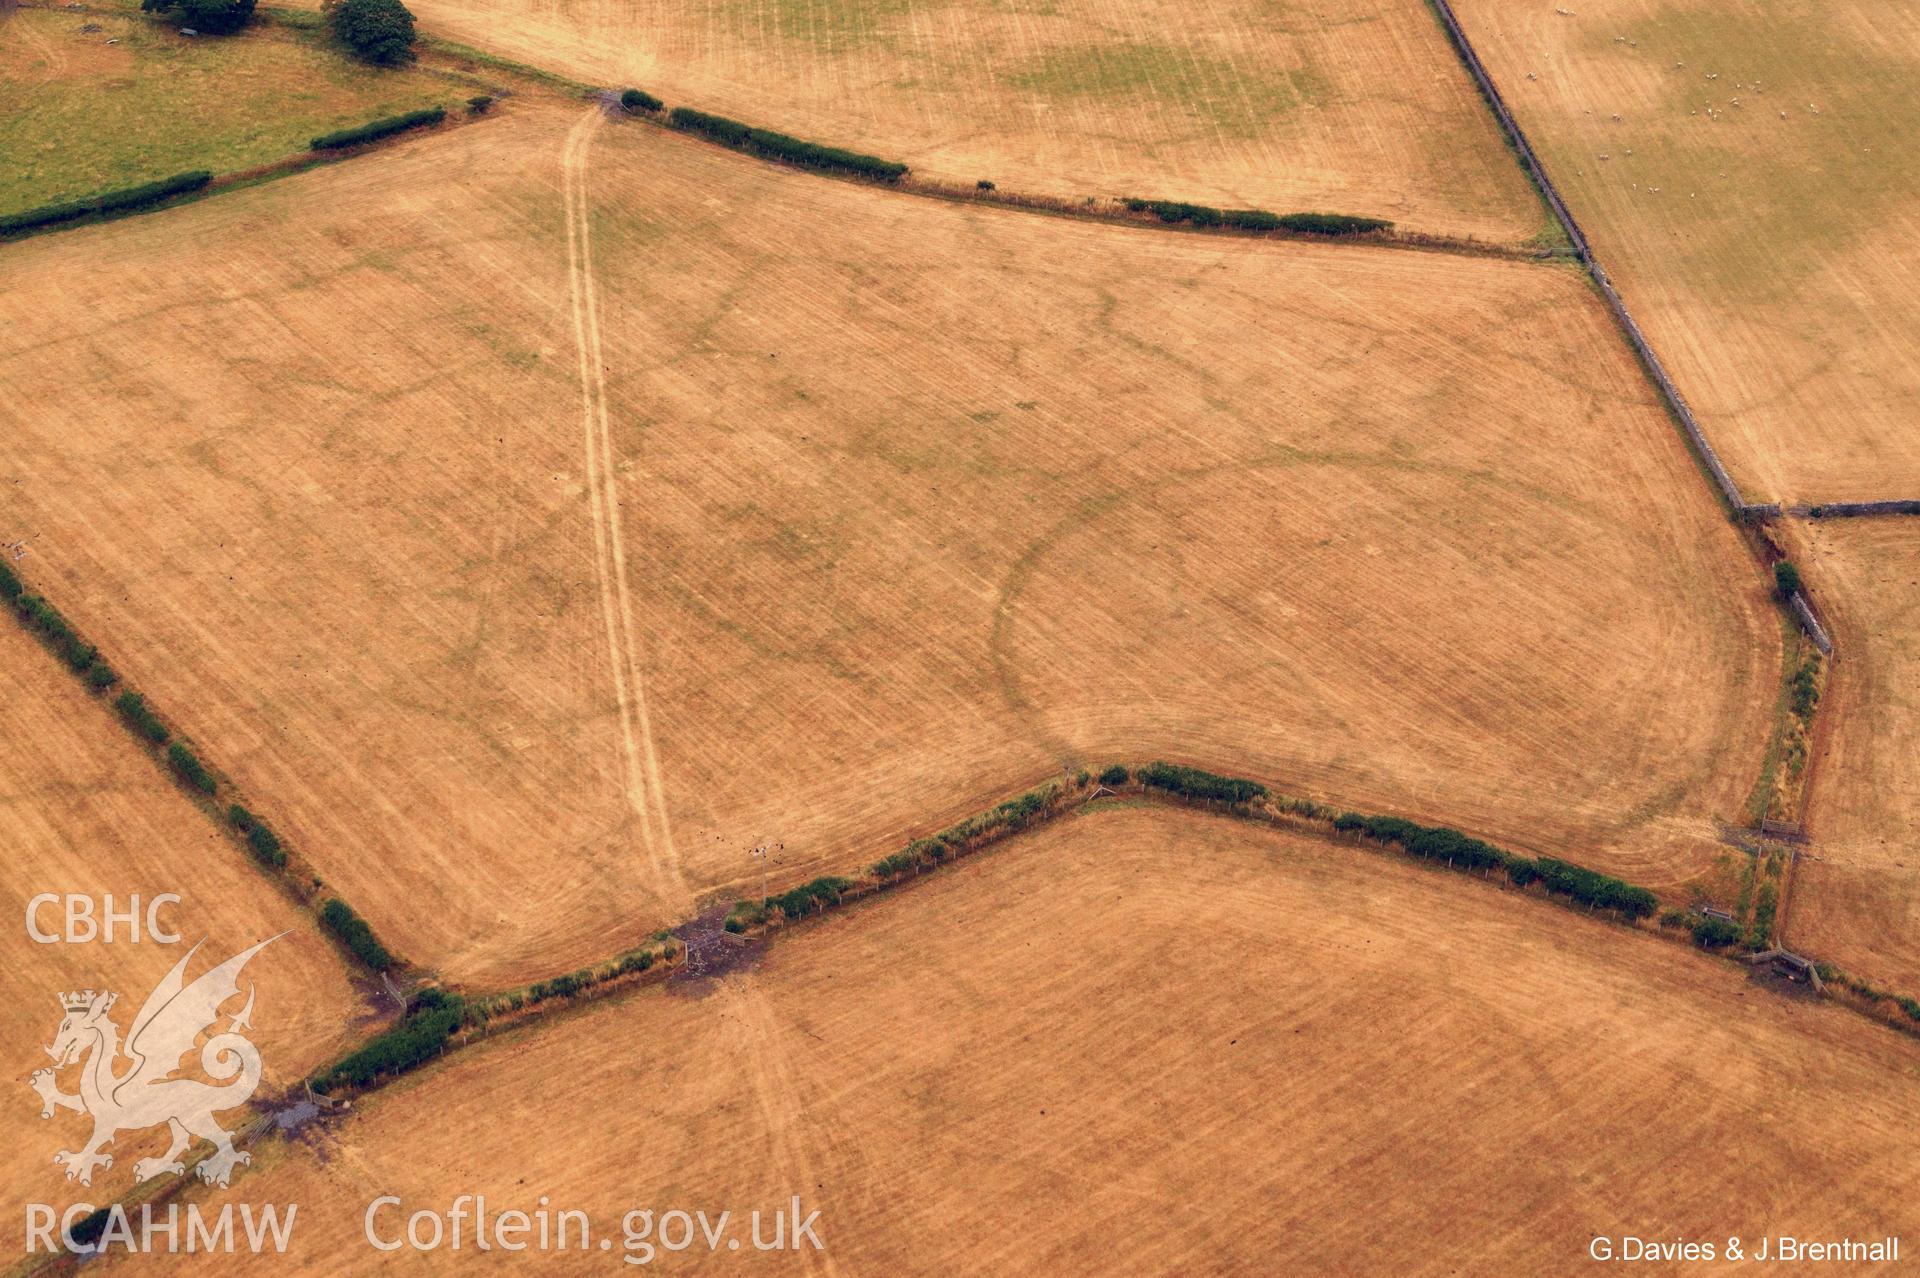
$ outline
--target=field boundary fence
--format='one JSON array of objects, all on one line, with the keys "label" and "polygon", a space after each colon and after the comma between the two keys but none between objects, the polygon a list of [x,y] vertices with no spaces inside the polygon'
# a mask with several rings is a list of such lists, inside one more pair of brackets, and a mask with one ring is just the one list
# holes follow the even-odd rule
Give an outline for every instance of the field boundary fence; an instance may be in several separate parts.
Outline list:
[{"label": "field boundary fence", "polygon": [[1893,500],[1861,502],[1823,503],[1790,507],[1792,514],[1814,519],[1886,516],[1920,516],[1920,500],[1900,499]]},{"label": "field boundary fence", "polygon": [[1447,0],[1429,0],[1456,49],[1507,136],[1595,284],[1711,476],[1724,501],[1735,512],[1747,517],[1751,509],[1699,424],[1686,401],[1592,251],[1586,235],[1571,212],[1469,40]]},{"label": "field boundary fence", "polygon": [[[1745,524],[1779,516],[1779,504],[1747,502],[1680,391],[1593,252],[1588,239],[1544,167],[1459,22],[1448,0],[1429,1],[1468,71],[1581,261],[1710,477],[1724,504]],[[1802,591],[1796,591],[1789,603],[1793,615],[1823,654],[1831,656],[1835,647]]]}]

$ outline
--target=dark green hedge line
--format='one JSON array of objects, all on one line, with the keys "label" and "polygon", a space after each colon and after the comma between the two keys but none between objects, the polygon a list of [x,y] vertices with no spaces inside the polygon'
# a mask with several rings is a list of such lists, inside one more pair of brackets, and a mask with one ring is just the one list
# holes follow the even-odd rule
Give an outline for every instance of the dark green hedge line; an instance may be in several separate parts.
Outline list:
[{"label": "dark green hedge line", "polygon": [[343,901],[334,896],[325,902],[319,916],[323,925],[334,934],[357,960],[374,972],[384,972],[394,965],[393,957],[379,942],[368,925]]},{"label": "dark green hedge line", "polygon": [[1702,915],[1690,928],[1695,942],[1703,948],[1722,948],[1731,945],[1740,939],[1741,933],[1739,928],[1733,921],[1713,916]]},{"label": "dark green hedge line", "polygon": [[[1657,898],[1648,890],[1629,884],[1622,880],[1553,858],[1541,858],[1534,862],[1539,880],[1550,893],[1565,896],[1578,903],[1597,908],[1613,910],[1628,918],[1636,919],[1651,916],[1657,907]],[[1510,874],[1516,866],[1509,864]]]},{"label": "dark green hedge line", "polygon": [[167,760],[170,768],[181,781],[201,793],[210,797],[217,793],[217,783],[194,753],[186,746],[176,741],[167,746]]},{"label": "dark green hedge line", "polygon": [[886,880],[938,864],[980,841],[1023,828],[1050,806],[1061,792],[1059,783],[1050,782],[968,818],[935,835],[912,841],[903,850],[872,864],[871,871],[878,879]]},{"label": "dark green hedge line", "polygon": [[1749,926],[1747,942],[1749,948],[1757,951],[1765,948],[1770,944],[1779,901],[1778,887],[1772,882],[1763,882],[1758,889],[1754,914]]},{"label": "dark green hedge line", "polygon": [[594,986],[671,961],[678,943],[668,932],[660,932],[653,946],[628,953],[607,965],[575,971],[510,994],[472,1001],[436,988],[425,989],[413,998],[404,1021],[361,1047],[312,1080],[316,1091],[327,1092],[346,1086],[363,1087],[379,1079],[408,1072],[442,1052],[460,1029],[485,1024],[502,1011],[517,1011],[554,998],[572,998]]},{"label": "dark green hedge line", "polygon": [[649,112],[658,112],[664,104],[661,99],[649,93],[633,88],[628,88],[621,93],[620,100],[622,107],[630,111],[639,110]]},{"label": "dark green hedge line", "polygon": [[1139,770],[1137,778],[1144,785],[1182,795],[1187,798],[1236,804],[1245,803],[1268,794],[1266,787],[1253,781],[1221,776],[1198,769],[1156,761]]},{"label": "dark green hedge line", "polygon": [[765,903],[737,899],[723,923],[724,931],[736,934],[745,932],[748,928],[758,926],[765,923],[770,915]]},{"label": "dark green hedge line", "polygon": [[98,650],[80,637],[61,614],[42,597],[25,592],[17,578],[9,570],[6,581],[0,581],[0,593],[5,593],[23,625],[34,634],[76,674],[98,692],[118,682],[118,676],[100,660]]},{"label": "dark green hedge line", "polygon": [[794,919],[839,905],[846,890],[854,885],[851,879],[832,875],[819,877],[782,894],[767,897],[763,903],[767,910],[778,909],[785,918]]},{"label": "dark green hedge line", "polygon": [[496,995],[485,1001],[469,1000],[466,1005],[466,1023],[470,1025],[483,1023],[496,1013],[519,1011],[556,998],[573,998],[592,988],[631,973],[648,971],[658,964],[669,963],[682,944],[670,932],[662,931],[655,935],[651,945],[628,952],[606,963],[584,968],[510,992]]},{"label": "dark green hedge line", "polygon": [[581,969],[531,986],[519,1002],[509,1004],[515,1009],[536,1004],[554,998],[570,998],[604,981],[632,972],[648,971],[658,959],[651,949],[629,954],[621,958],[610,970],[603,972],[590,968]]},{"label": "dark green hedge line", "polygon": [[[82,640],[58,611],[39,596],[29,593],[12,569],[0,563],[0,599],[11,605],[24,626],[43,640],[93,691],[101,692],[118,682],[117,677],[100,659],[96,649]],[[169,731],[139,692],[124,689],[111,704],[131,733],[148,746],[163,747],[167,767],[181,783],[210,799],[220,790],[216,778],[188,746],[172,739]],[[321,910],[321,920],[364,965],[381,972],[394,965],[393,956],[381,946],[367,925],[344,902],[331,898]],[[237,802],[226,807],[227,821],[242,835],[255,859],[264,867],[277,871],[285,869],[288,859],[283,843],[269,826]]]},{"label": "dark green hedge line", "polygon": [[194,171],[153,182],[69,201],[47,205],[0,217],[0,235],[74,220],[94,214],[122,211],[156,204],[178,195],[203,188],[213,179],[209,171]]},{"label": "dark green hedge line", "polygon": [[1505,871],[1514,884],[1523,887],[1538,881],[1551,894],[1563,896],[1581,904],[1611,910],[1633,919],[1651,916],[1657,907],[1657,899],[1650,891],[1555,858],[1527,859],[1447,827],[1428,827],[1401,818],[1363,815],[1349,812],[1335,817],[1332,824],[1337,831],[1361,834],[1375,841],[1398,844],[1413,855],[1462,868]]},{"label": "dark green hedge line", "polygon": [[1369,233],[1391,229],[1395,224],[1390,220],[1345,215],[1312,213],[1296,213],[1281,216],[1280,223],[1284,229],[1298,233],[1340,236]]},{"label": "dark green hedge line", "polygon": [[674,128],[699,134],[733,148],[807,167],[848,172],[889,182],[896,181],[907,174],[908,166],[868,155],[806,141],[783,134],[750,126],[737,121],[679,106],[669,113],[669,122]]},{"label": "dark green hedge line", "polygon": [[313,1081],[314,1089],[325,1094],[342,1086],[363,1087],[379,1078],[407,1072],[439,1054],[466,1019],[463,999],[431,988],[418,996],[404,1022],[369,1041]]},{"label": "dark green hedge line", "polygon": [[152,745],[163,745],[168,741],[170,733],[148,706],[141,694],[126,690],[115,700],[114,707],[135,734]]},{"label": "dark green hedge line", "polygon": [[1151,212],[1165,224],[1186,223],[1204,227],[1222,226],[1257,232],[1284,230],[1300,233],[1337,236],[1361,234],[1391,229],[1394,223],[1382,219],[1329,214],[1303,213],[1280,215],[1257,209],[1224,209],[1175,201],[1128,199],[1125,204],[1131,212]]},{"label": "dark green hedge line", "polygon": [[354,146],[415,128],[436,125],[445,118],[445,108],[435,107],[376,120],[364,125],[315,137],[310,142],[310,150],[337,149]]},{"label": "dark green hedge line", "polygon": [[73,1243],[82,1248],[91,1249],[104,1232],[111,1217],[111,1205],[96,1208],[87,1215],[68,1232]]},{"label": "dark green hedge line", "polygon": [[255,815],[239,804],[231,804],[227,813],[229,821],[245,838],[256,859],[262,864],[278,870],[285,867],[287,858],[283,845],[271,829]]}]

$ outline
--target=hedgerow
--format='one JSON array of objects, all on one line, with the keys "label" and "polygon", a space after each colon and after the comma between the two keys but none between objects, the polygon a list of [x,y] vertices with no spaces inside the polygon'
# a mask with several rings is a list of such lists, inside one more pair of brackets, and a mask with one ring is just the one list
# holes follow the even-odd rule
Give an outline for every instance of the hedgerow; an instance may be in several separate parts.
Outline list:
[{"label": "hedgerow", "polygon": [[314,1082],[315,1091],[330,1092],[344,1084],[362,1088],[374,1080],[407,1072],[439,1054],[466,1019],[463,1000],[434,989],[421,993],[406,1019],[400,1025],[380,1035],[343,1059]]},{"label": "hedgerow", "polygon": [[228,809],[228,817],[231,824],[242,833],[256,859],[262,864],[275,869],[285,868],[287,857],[283,846],[273,831],[262,821],[239,804],[231,804]]},{"label": "hedgerow", "polygon": [[1773,565],[1773,573],[1778,597],[1784,601],[1792,598],[1801,588],[1801,578],[1796,566],[1784,559]]},{"label": "hedgerow", "polygon": [[1565,896],[1580,904],[1615,911],[1630,919],[1647,917],[1657,909],[1657,899],[1650,891],[1627,883],[1622,880],[1553,858],[1539,858],[1534,862],[1540,881],[1550,893]]},{"label": "hedgerow", "polygon": [[658,112],[664,104],[661,99],[649,93],[633,88],[628,88],[621,93],[620,100],[622,107],[629,111]]},{"label": "hedgerow", "polygon": [[1758,889],[1754,915],[1748,930],[1747,943],[1750,949],[1759,950],[1765,948],[1771,937],[1778,905],[1778,890],[1774,882],[1763,882]]},{"label": "hedgerow", "polygon": [[839,905],[845,890],[853,885],[853,881],[843,877],[829,875],[820,877],[782,894],[767,897],[763,903],[768,910],[777,909],[789,920]]},{"label": "hedgerow", "polygon": [[435,125],[445,118],[445,108],[435,107],[376,120],[364,125],[315,137],[310,142],[310,150],[340,149],[368,142],[410,129]]},{"label": "hedgerow", "polygon": [[1450,827],[1430,827],[1400,818],[1384,816],[1366,816],[1348,812],[1333,818],[1333,827],[1340,832],[1356,832],[1378,842],[1396,843],[1412,854],[1430,860],[1442,861],[1465,868],[1486,869],[1507,867],[1517,859],[1494,846]]},{"label": "hedgerow", "polygon": [[115,708],[134,733],[153,745],[166,744],[170,734],[147,705],[142,694],[130,691],[122,693],[114,702]]},{"label": "hedgerow", "polygon": [[178,742],[173,742],[167,746],[167,760],[171,769],[182,782],[210,797],[217,792],[217,783],[194,753],[186,746]]},{"label": "hedgerow", "polygon": [[876,862],[871,868],[876,877],[887,879],[942,863],[953,851],[955,845],[945,836],[913,840],[901,851]]},{"label": "hedgerow", "polygon": [[1156,761],[1139,770],[1138,779],[1146,786],[1169,791],[1189,798],[1238,804],[1266,796],[1268,792],[1265,786],[1253,781],[1216,775],[1199,769]]},{"label": "hedgerow", "polygon": [[738,934],[767,922],[768,913],[764,904],[745,900],[737,900],[731,908],[723,924],[723,929],[728,932]]},{"label": "hedgerow", "polygon": [[66,1231],[72,1242],[82,1248],[91,1249],[104,1232],[111,1218],[111,1205],[96,1208],[84,1217],[70,1230]]},{"label": "hedgerow", "polygon": [[1413,855],[1470,869],[1503,869],[1516,886],[1525,887],[1538,881],[1552,894],[1564,896],[1582,904],[1613,910],[1633,919],[1650,916],[1658,906],[1657,898],[1648,890],[1555,858],[1529,860],[1448,827],[1428,827],[1402,818],[1344,812],[1332,820],[1335,831],[1360,834],[1375,841],[1400,845]]},{"label": "hedgerow", "polygon": [[210,171],[192,171],[157,181],[30,209],[0,217],[0,234],[7,234],[79,219],[90,215],[122,211],[156,204],[177,195],[200,189],[213,179]]},{"label": "hedgerow", "polygon": [[671,127],[704,136],[733,148],[807,167],[847,172],[888,182],[897,181],[909,172],[906,165],[851,151],[810,142],[772,131],[753,127],[737,121],[684,107],[678,107],[668,114]]},{"label": "hedgerow", "polygon": [[1101,772],[1098,779],[1101,784],[1109,786],[1125,784],[1129,778],[1129,770],[1123,765],[1115,764],[1108,767]]},{"label": "hedgerow", "polygon": [[1223,210],[1215,207],[1182,202],[1133,198],[1124,202],[1130,211],[1151,213],[1165,224],[1185,223],[1203,227],[1226,226],[1254,232],[1285,230],[1297,233],[1338,236],[1360,234],[1391,229],[1393,222],[1382,219],[1329,214],[1303,213],[1280,215],[1258,209]]},{"label": "hedgerow", "polygon": [[1335,236],[1344,236],[1390,230],[1394,225],[1393,221],[1377,218],[1332,214],[1310,213],[1296,213],[1281,216],[1278,221],[1283,229],[1299,233]]},{"label": "hedgerow", "polygon": [[[61,614],[41,597],[22,591],[12,597],[13,606],[22,623],[42,640],[74,673],[91,680],[92,672],[98,663],[98,650],[80,638]],[[93,685],[104,688],[116,680],[109,674],[106,682]]]},{"label": "hedgerow", "polygon": [[1789,685],[1790,707],[1793,713],[1801,719],[1810,719],[1818,704],[1820,692],[1819,681],[1821,658],[1817,650],[1811,650],[1806,656],[1791,678]]},{"label": "hedgerow", "polygon": [[336,897],[327,899],[320,912],[320,920],[364,966],[375,972],[387,971],[394,963],[392,956],[379,942],[368,925],[343,901]]},{"label": "hedgerow", "polygon": [[1739,940],[1741,935],[1739,927],[1731,921],[1717,916],[1702,915],[1692,926],[1691,930],[1694,941],[1703,948],[1723,948]]}]

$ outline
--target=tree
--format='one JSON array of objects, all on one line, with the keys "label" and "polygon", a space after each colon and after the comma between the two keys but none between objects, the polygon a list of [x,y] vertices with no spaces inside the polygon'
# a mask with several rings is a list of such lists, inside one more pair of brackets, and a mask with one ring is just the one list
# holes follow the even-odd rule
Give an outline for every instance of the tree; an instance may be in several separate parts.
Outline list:
[{"label": "tree", "polygon": [[1790,600],[1801,588],[1800,574],[1792,563],[1783,560],[1774,565],[1774,577],[1777,591],[1781,599]]},{"label": "tree", "polygon": [[182,25],[204,34],[231,35],[242,29],[250,19],[255,9],[255,0],[142,0],[142,11],[162,13],[177,10]]},{"label": "tree", "polygon": [[364,60],[380,65],[393,66],[412,60],[415,35],[414,16],[399,0],[341,0],[325,9],[334,35]]}]

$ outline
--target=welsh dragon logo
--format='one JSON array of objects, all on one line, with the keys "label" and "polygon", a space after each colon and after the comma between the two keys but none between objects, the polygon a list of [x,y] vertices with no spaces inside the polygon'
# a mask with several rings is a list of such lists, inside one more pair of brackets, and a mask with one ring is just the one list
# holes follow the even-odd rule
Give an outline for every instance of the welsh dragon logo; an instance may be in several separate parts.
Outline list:
[{"label": "welsh dragon logo", "polygon": [[[250,1163],[251,1155],[234,1150],[229,1134],[212,1115],[248,1102],[262,1079],[260,1052],[240,1031],[249,1028],[255,994],[249,984],[245,1005],[232,1017],[225,1032],[213,1034],[200,1050],[200,1066],[215,1083],[173,1076],[204,1030],[213,1029],[223,1004],[240,994],[238,978],[246,964],[277,935],[250,947],[187,984],[183,974],[200,945],[196,943],[148,996],[121,1042],[119,1027],[108,1017],[119,995],[89,990],[61,995],[63,1018],[48,1053],[56,1065],[33,1073],[30,1084],[41,1099],[43,1120],[63,1108],[91,1116],[95,1127],[82,1150],[56,1152],[53,1162],[66,1166],[66,1178],[90,1186],[96,1167],[112,1167],[113,1157],[100,1151],[120,1133],[166,1124],[172,1140],[164,1157],[138,1159],[133,1168],[136,1181],[186,1170],[181,1156],[196,1136],[211,1142],[216,1150],[195,1169],[202,1180],[225,1188],[236,1165]],[[78,1092],[61,1092],[56,1074],[79,1064]]]}]

